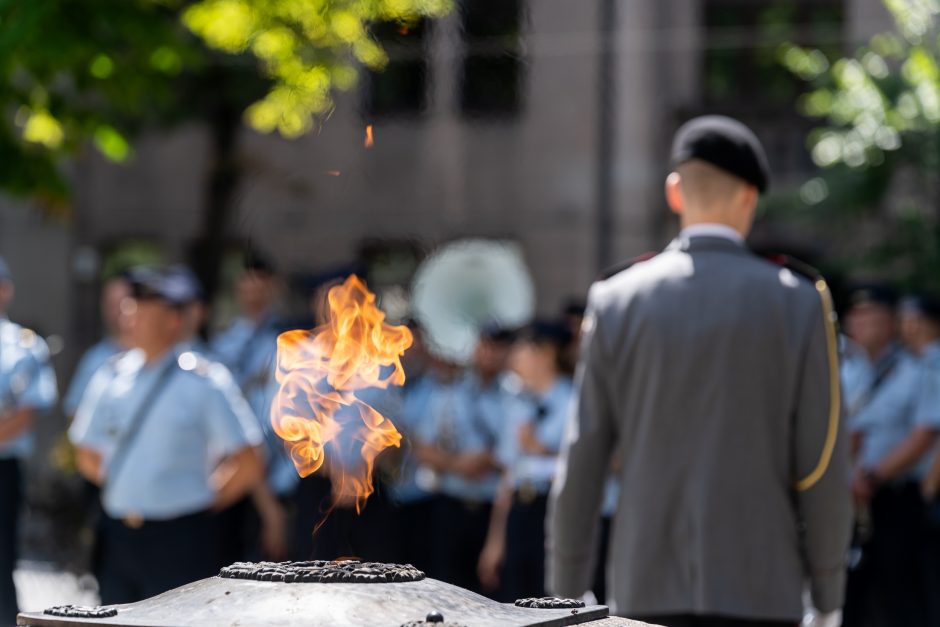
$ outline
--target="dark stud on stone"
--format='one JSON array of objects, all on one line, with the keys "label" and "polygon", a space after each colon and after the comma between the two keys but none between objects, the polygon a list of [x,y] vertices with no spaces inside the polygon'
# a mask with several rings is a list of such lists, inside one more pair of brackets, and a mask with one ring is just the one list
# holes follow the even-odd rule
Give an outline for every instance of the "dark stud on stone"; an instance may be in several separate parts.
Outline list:
[{"label": "dark stud on stone", "polygon": [[443,623],[444,619],[443,615],[437,611],[433,611],[428,613],[425,620],[426,623]]}]

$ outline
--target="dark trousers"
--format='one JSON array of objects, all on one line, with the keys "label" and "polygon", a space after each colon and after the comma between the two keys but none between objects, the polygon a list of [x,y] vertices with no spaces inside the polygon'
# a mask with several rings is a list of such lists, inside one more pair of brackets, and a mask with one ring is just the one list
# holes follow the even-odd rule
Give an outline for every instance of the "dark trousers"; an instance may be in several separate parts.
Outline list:
[{"label": "dark trousers", "polygon": [[482,594],[482,586],[477,573],[477,568],[488,530],[492,505],[485,502],[469,502],[446,496],[441,496],[435,501],[433,517],[431,576],[450,583]]},{"label": "dark trousers", "polygon": [[666,627],[797,627],[798,623],[793,621],[781,621],[742,619],[715,616],[677,615],[667,615],[663,616],[631,617],[636,620]]},{"label": "dark trousers", "polygon": [[926,624],[930,627],[940,627],[940,578],[940,501],[936,501],[927,508],[927,512],[924,537],[925,543],[921,555],[923,564],[922,571],[924,575],[925,590],[927,591],[927,615]]},{"label": "dark trousers", "polygon": [[393,562],[397,551],[392,527],[389,523],[393,515],[390,504],[383,485],[377,482],[375,491],[369,498],[361,514],[357,514],[354,508],[331,508],[331,484],[329,479],[315,474],[302,479],[297,491],[297,511],[294,548],[295,559],[304,560],[312,559],[331,560],[343,557],[353,557],[366,561]]},{"label": "dark trousers", "polygon": [[260,520],[258,514],[250,497],[245,497],[217,514],[221,564],[228,565],[240,561],[257,561],[261,557],[259,549]]},{"label": "dark trousers", "polygon": [[435,499],[429,498],[420,501],[395,505],[393,510],[396,553],[393,563],[410,564],[426,573],[431,573],[432,551],[433,515],[435,506]]},{"label": "dark trousers", "polygon": [[527,495],[516,494],[508,516],[506,532],[506,551],[501,583],[501,596],[507,603],[521,598],[545,596],[545,523],[548,495],[539,495],[532,498]]},{"label": "dark trousers", "polygon": [[606,603],[607,588],[606,583],[606,573],[607,559],[610,541],[610,535],[612,519],[609,517],[602,517],[600,524],[597,557],[594,579],[592,590],[598,602],[602,604]]},{"label": "dark trousers", "polygon": [[848,575],[843,625],[847,627],[921,627],[926,624],[927,593],[924,575],[924,552],[928,550],[924,506],[917,484],[912,482],[897,486],[887,486],[878,491],[870,503],[871,538],[863,545],[861,561]]},{"label": "dark trousers", "polygon": [[99,527],[100,561],[97,575],[103,604],[131,603],[156,595],[191,582],[218,574],[221,566],[216,517],[208,513],[198,513],[166,521],[147,522],[138,528],[131,528],[121,521],[104,516]]},{"label": "dark trousers", "polygon": [[17,555],[18,522],[21,494],[21,477],[19,461],[13,459],[1,459],[0,464],[0,624],[15,625],[18,609],[13,576]]}]

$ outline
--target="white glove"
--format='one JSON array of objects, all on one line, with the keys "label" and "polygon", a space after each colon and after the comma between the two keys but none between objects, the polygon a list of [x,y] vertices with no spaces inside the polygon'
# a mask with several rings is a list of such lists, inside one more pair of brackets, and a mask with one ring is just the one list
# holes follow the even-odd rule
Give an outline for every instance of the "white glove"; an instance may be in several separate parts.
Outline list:
[{"label": "white glove", "polygon": [[805,613],[802,623],[802,627],[840,627],[842,623],[842,609],[823,614],[818,613],[815,609],[810,609]]}]

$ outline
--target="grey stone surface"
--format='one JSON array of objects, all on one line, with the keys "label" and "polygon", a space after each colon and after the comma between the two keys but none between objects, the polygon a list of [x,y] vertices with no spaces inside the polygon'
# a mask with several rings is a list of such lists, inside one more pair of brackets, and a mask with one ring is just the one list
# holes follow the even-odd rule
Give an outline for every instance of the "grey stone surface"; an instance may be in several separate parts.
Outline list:
[{"label": "grey stone surface", "polygon": [[37,613],[21,614],[17,624],[53,627],[96,624],[135,627],[171,625],[178,627],[241,625],[280,627],[315,625],[329,625],[333,627],[361,627],[367,625],[399,625],[424,618],[431,611],[440,612],[446,621],[474,627],[559,627],[590,622],[607,616],[607,607],[594,606],[577,609],[529,609],[498,603],[467,590],[432,579],[406,583],[368,584],[291,584],[210,577],[137,603],[117,606],[118,616],[93,620],[52,617]]}]

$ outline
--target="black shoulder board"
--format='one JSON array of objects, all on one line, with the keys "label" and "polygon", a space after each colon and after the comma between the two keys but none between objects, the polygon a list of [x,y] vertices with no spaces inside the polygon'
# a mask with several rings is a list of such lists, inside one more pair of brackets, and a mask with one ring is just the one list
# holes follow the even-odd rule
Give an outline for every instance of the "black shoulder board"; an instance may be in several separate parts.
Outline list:
[{"label": "black shoulder board", "polygon": [[598,275],[597,280],[600,281],[608,279],[619,273],[624,271],[635,265],[649,260],[657,256],[658,252],[648,252],[626,261],[621,262],[604,270]]},{"label": "black shoulder board", "polygon": [[815,283],[820,280],[824,280],[822,273],[814,267],[804,262],[784,254],[774,254],[762,255],[765,259],[777,265],[788,269],[795,273],[800,275]]}]

